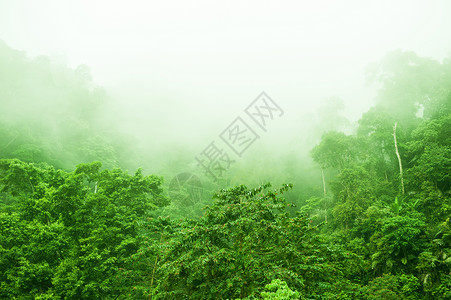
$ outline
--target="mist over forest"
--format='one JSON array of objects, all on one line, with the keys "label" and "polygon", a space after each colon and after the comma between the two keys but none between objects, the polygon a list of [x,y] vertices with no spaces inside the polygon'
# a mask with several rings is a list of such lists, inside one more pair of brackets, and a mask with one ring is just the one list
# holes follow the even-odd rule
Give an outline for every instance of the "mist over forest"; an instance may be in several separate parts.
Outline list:
[{"label": "mist over forest", "polygon": [[249,1],[216,4],[206,1],[151,3],[135,0],[125,3],[47,0],[37,3],[22,0],[0,2],[0,299],[451,299],[451,31],[450,4],[446,1],[405,1],[372,3],[368,1],[278,3]]}]

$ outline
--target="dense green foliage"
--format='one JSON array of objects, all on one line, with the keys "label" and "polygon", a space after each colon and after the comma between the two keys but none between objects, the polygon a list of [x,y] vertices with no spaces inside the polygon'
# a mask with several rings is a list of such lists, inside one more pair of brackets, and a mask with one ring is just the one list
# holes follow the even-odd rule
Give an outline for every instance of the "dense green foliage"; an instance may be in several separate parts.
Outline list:
[{"label": "dense green foliage", "polygon": [[115,123],[104,116],[107,108],[107,96],[105,91],[93,83],[87,66],[82,65],[74,70],[68,68],[63,62],[45,57],[39,57],[32,59],[27,58],[24,53],[11,49],[0,40],[0,153],[2,158],[17,158],[27,162],[46,162],[58,168],[67,170],[72,169],[78,164],[99,160],[107,167],[128,166],[130,153],[128,149],[123,149],[127,142],[124,137],[115,130]]},{"label": "dense green foliage", "polygon": [[[323,125],[327,129],[317,146],[311,145],[311,156],[323,181],[313,182],[295,173],[300,161],[294,154],[280,160],[278,170],[232,170],[231,177],[203,187],[218,189],[213,193],[205,189],[201,198],[194,201],[188,192],[180,190],[170,199],[166,196],[162,177],[143,174],[140,168],[131,176],[126,170],[135,157],[124,149],[123,136],[113,139],[111,132],[103,130],[97,115],[108,98],[101,89],[94,87],[84,67],[74,71],[57,65],[45,58],[29,60],[21,53],[0,44],[0,102],[2,106],[0,127],[0,299],[19,299],[451,299],[451,61],[438,62],[400,51],[390,53],[381,63],[368,67],[368,79],[380,86],[375,106],[362,116],[353,135],[331,130],[334,124]],[[257,184],[251,188],[241,185],[224,189],[221,184],[271,171],[277,173],[278,188],[272,189],[270,184]],[[324,110],[325,119],[338,121],[336,130],[349,123],[332,110]],[[37,92],[46,100],[47,107],[26,103]],[[56,116],[46,123],[39,113],[47,113]],[[292,180],[294,184],[279,184],[282,179]],[[303,191],[295,190],[297,184]]]},{"label": "dense green foliage", "polygon": [[125,277],[120,276],[121,270],[127,267],[129,258],[140,246],[140,230],[150,211],[167,203],[161,192],[161,178],[153,176],[143,176],[139,170],[132,176],[118,169],[100,171],[101,163],[96,163],[79,165],[74,172],[68,173],[57,170],[45,164],[41,165],[28,164],[17,160],[0,160],[0,181],[2,200],[0,218],[2,234],[0,243],[1,255],[0,268],[2,269],[0,294],[2,298],[14,298],[25,299],[32,295],[43,298],[92,299],[101,299],[123,293]]}]

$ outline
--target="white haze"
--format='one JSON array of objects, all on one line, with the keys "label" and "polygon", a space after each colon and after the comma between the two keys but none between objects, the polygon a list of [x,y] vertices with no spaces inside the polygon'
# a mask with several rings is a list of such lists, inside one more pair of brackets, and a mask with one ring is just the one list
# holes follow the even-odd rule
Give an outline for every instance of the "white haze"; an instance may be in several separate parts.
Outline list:
[{"label": "white haze", "polygon": [[227,126],[261,91],[265,91],[285,110],[285,115],[271,127],[266,139],[297,140],[315,119],[314,113],[324,100],[334,95],[342,98],[346,107],[343,113],[353,122],[372,105],[374,90],[366,86],[364,72],[368,63],[380,60],[388,51],[399,49],[413,51],[422,56],[429,56],[441,60],[451,51],[451,1],[445,1],[225,1],[172,1],[40,0],[0,0],[0,38],[13,48],[25,51],[29,56],[48,55],[65,60],[71,68],[83,63],[89,66],[95,82],[104,87],[116,102],[117,121],[122,129],[133,134],[153,151],[162,145],[184,144],[199,152]]}]

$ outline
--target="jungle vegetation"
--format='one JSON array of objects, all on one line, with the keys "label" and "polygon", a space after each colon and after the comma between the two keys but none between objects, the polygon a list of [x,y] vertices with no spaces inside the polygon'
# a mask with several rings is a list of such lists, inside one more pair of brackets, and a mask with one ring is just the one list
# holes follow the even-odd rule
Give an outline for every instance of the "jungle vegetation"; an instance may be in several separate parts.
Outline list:
[{"label": "jungle vegetation", "polygon": [[[254,161],[241,162],[218,182],[209,182],[200,174],[203,192],[197,199],[187,190],[167,191],[172,178],[148,173],[135,164],[152,165],[152,161],[165,159],[146,157],[133,148],[134,138],[117,130],[114,116],[102,118],[110,100],[107,91],[95,85],[86,65],[73,69],[57,64],[50,57],[27,58],[25,54],[0,43],[0,299],[365,299],[451,299],[451,58],[440,62],[403,51],[390,52],[379,62],[368,67],[367,80],[379,88],[374,106],[364,113],[351,132],[342,131],[343,119],[336,109],[324,110],[331,124],[319,123],[317,127],[318,141],[309,145],[308,157],[295,152],[273,158],[270,167],[258,166],[271,153],[263,153]],[[172,164],[168,173],[181,172],[180,165]],[[275,177],[272,183],[263,181]]]}]

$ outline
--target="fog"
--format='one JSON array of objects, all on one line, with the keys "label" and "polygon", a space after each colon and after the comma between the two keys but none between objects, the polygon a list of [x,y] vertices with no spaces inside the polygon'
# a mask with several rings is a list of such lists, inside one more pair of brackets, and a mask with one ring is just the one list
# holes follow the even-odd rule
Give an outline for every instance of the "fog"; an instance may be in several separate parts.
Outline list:
[{"label": "fog", "polygon": [[174,0],[155,1],[57,0],[0,0],[0,299],[372,299],[451,299],[451,0],[238,1]]},{"label": "fog", "polygon": [[[22,51],[31,58],[43,55],[74,69],[81,65],[88,66],[94,83],[104,88],[110,102],[103,109],[104,117],[115,123],[115,130],[132,137],[129,152],[136,156],[131,167],[144,167],[147,172],[157,173],[169,178],[194,166],[196,157],[213,141],[220,141],[219,135],[238,117],[246,118],[245,109],[264,91],[283,111],[283,116],[272,119],[266,132],[253,125],[260,138],[241,156],[232,156],[255,173],[264,160],[266,169],[275,168],[278,158],[293,155],[306,156],[326,130],[336,129],[351,133],[355,123],[373,103],[377,88],[366,84],[365,70],[370,63],[380,61],[386,53],[398,49],[410,51],[442,61],[451,50],[451,3],[447,1],[230,1],[223,3],[208,1],[129,1],[125,3],[108,1],[50,1],[2,0],[0,4],[0,37],[9,47]],[[246,182],[246,175],[238,177]]]}]

